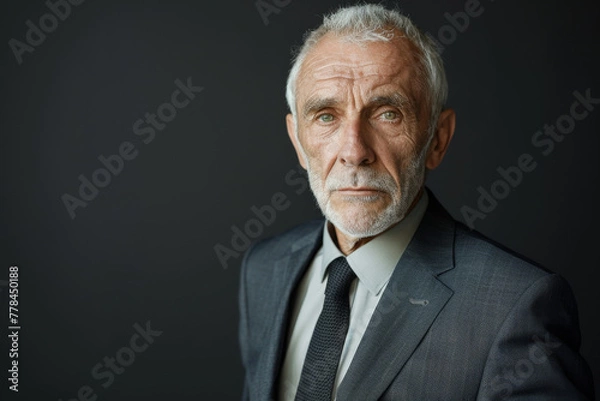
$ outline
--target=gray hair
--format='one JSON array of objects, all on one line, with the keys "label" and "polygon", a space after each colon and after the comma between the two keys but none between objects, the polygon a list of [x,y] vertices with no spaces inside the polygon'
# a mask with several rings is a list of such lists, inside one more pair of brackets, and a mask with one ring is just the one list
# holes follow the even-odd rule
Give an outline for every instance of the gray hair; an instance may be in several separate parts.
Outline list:
[{"label": "gray hair", "polygon": [[419,70],[421,77],[425,77],[426,99],[430,107],[429,132],[433,134],[440,114],[446,102],[448,91],[448,87],[442,60],[435,42],[429,37],[421,32],[408,17],[395,10],[390,10],[380,5],[370,4],[364,4],[340,9],[324,17],[323,24],[316,29],[305,34],[304,42],[294,58],[292,67],[288,75],[286,91],[286,98],[289,108],[297,125],[296,114],[296,84],[301,66],[307,55],[324,35],[331,32],[353,43],[381,42],[389,42],[394,36],[394,31],[400,31],[421,52],[418,56],[421,64]]}]

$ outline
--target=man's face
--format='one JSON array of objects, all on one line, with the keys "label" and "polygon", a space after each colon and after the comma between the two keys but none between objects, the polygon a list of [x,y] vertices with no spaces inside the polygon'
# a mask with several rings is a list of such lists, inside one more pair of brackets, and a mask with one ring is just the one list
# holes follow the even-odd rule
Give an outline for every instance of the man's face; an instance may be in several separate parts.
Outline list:
[{"label": "man's face", "polygon": [[346,42],[328,33],[310,52],[302,65],[296,86],[297,127],[288,115],[288,130],[302,164],[308,171],[310,184],[321,209],[328,220],[346,235],[356,238],[362,238],[377,235],[404,217],[423,184],[427,153],[429,109],[426,104],[415,48],[405,39],[396,37],[392,41],[357,44]]}]

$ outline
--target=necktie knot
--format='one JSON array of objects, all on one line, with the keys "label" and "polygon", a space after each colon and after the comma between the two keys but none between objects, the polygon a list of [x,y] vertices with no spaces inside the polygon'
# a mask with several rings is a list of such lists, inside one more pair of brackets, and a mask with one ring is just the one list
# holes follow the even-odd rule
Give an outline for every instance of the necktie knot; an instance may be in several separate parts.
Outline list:
[{"label": "necktie knot", "polygon": [[346,258],[340,256],[331,262],[328,268],[328,279],[326,289],[325,291],[326,297],[348,297],[350,286],[356,276],[355,274],[347,262]]}]

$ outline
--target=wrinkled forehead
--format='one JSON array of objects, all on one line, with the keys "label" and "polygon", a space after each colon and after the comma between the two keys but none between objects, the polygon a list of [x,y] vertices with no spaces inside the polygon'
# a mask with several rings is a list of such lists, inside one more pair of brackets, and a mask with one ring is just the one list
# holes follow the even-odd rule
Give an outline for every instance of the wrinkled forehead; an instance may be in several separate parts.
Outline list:
[{"label": "wrinkled forehead", "polygon": [[361,43],[356,43],[330,33],[326,34],[308,53],[301,66],[296,86],[296,96],[298,112],[301,112],[300,107],[309,99],[338,91],[352,89],[365,96],[375,95],[379,92],[398,92],[412,101],[417,106],[422,103],[424,85],[419,50],[407,39],[399,32],[389,41],[381,41]]}]

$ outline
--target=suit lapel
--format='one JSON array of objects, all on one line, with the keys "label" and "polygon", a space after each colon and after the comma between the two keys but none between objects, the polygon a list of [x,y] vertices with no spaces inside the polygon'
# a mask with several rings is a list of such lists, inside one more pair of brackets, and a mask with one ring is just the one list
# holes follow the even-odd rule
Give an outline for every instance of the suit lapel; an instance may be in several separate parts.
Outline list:
[{"label": "suit lapel", "polygon": [[405,364],[453,293],[450,289],[437,279],[438,274],[453,268],[454,223],[430,192],[430,204],[416,233],[397,265],[371,319],[351,364],[338,390],[338,400],[358,399],[362,401],[377,400],[388,387]]},{"label": "suit lapel", "polygon": [[[294,291],[322,242],[322,223],[318,229],[305,236],[294,243],[289,254],[274,262],[273,276],[273,303],[278,306],[271,325],[273,329],[268,332],[265,341],[267,348],[261,355],[257,370],[262,378],[260,388],[260,396],[256,399],[265,400],[272,400],[277,399],[277,383],[287,340],[287,334],[289,323],[289,312],[292,306]],[[265,287],[265,291],[272,290]]]}]

